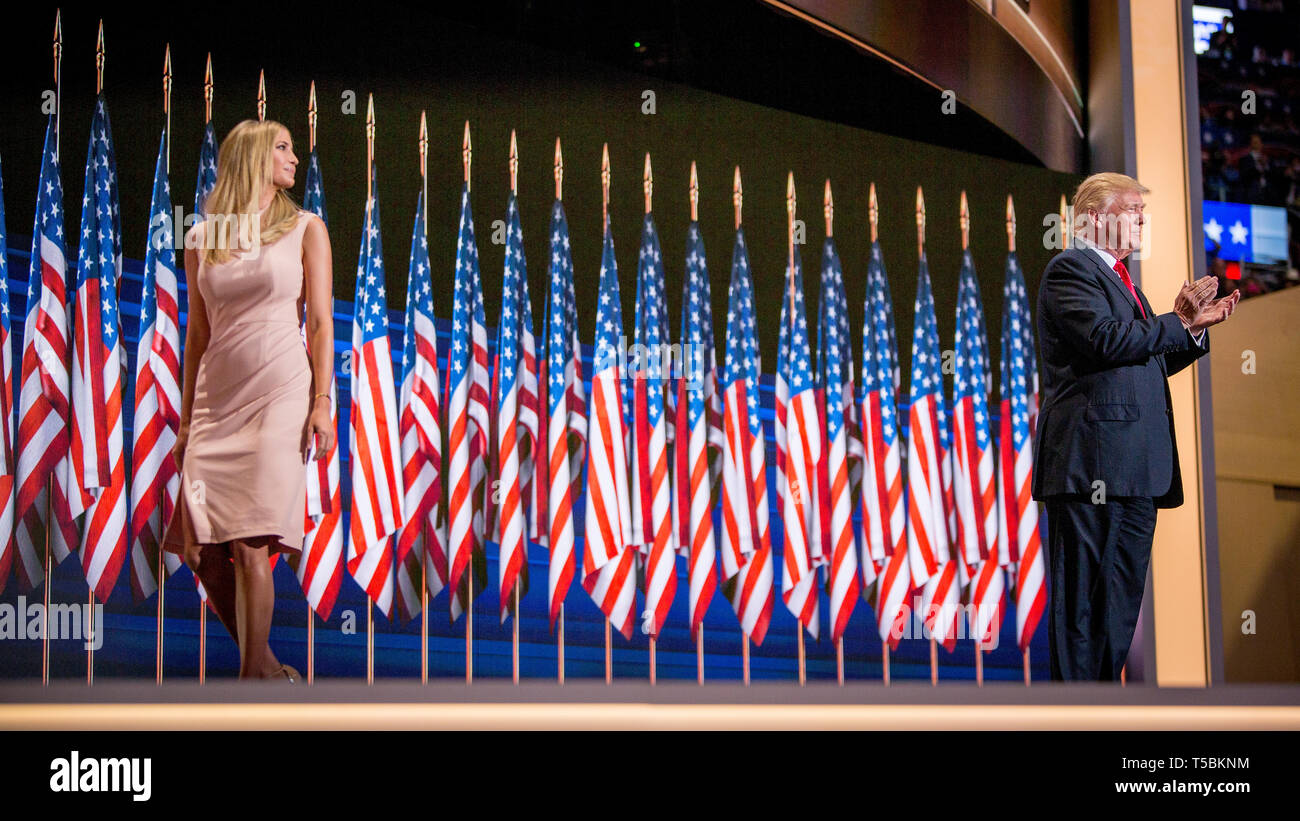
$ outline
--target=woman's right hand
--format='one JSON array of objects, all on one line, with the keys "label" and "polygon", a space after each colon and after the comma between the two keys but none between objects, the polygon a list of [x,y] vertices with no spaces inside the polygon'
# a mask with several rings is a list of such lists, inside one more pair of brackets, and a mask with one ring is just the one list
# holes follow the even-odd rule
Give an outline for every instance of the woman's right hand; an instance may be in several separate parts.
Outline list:
[{"label": "woman's right hand", "polygon": [[172,451],[173,456],[177,470],[183,470],[184,454],[187,446],[189,433],[189,427],[188,423],[182,423],[177,434],[177,439]]}]

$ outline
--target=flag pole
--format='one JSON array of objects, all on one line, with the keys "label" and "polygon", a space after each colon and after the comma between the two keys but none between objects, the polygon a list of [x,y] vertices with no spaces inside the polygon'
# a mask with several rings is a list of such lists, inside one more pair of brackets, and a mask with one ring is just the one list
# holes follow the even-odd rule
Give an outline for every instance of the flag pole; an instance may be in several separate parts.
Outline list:
[{"label": "flag pole", "polygon": [[257,113],[259,121],[265,121],[266,100],[265,77],[264,68],[259,73],[257,100]]},{"label": "flag pole", "polygon": [[[164,546],[160,540],[158,547],[157,584],[158,594],[156,624],[156,684],[161,685],[163,681],[165,591],[166,570]],[[163,81],[165,125],[164,142],[166,155],[165,166],[169,174],[170,154],[170,100],[172,76],[169,43],[165,48]],[[159,488],[159,511],[162,510],[166,492],[165,488]]]},{"label": "flag pole", "polygon": [[[604,143],[602,151],[601,171],[602,189],[602,230],[606,230],[608,225],[608,212],[611,172],[608,148],[608,144]],[[605,664],[606,680],[607,685],[612,683],[612,648],[610,622],[608,615],[606,615],[604,621]]]},{"label": "flag pole", "polygon": [[[422,517],[421,528],[421,552],[420,557],[421,575],[421,684],[428,684],[428,604],[428,583],[429,525],[426,517]],[[425,230],[427,235],[427,151],[428,145],[426,112],[422,109],[417,143],[419,156],[422,191],[422,218],[426,226]],[[439,485],[441,485],[441,465],[439,465],[440,478]],[[436,349],[434,355],[436,361]]]},{"label": "flag pole", "polygon": [[[690,200],[690,217],[692,223],[698,222],[698,211],[699,187],[696,163],[692,160],[690,168],[689,196]],[[702,622],[696,633],[697,673],[697,678],[700,685],[704,685],[704,647],[703,643],[704,629]]]},{"label": "flag pole", "polygon": [[[310,600],[304,600],[307,607],[307,682],[311,685],[314,681],[314,637],[315,615]],[[315,84],[313,79],[309,87],[308,117],[309,131],[309,152],[314,152],[316,144],[317,106]]]},{"label": "flag pole", "polygon": [[[199,656],[199,683],[204,685],[206,677],[206,650],[207,616],[208,606],[201,597],[199,604],[200,609],[199,620],[199,635],[200,639]],[[210,51],[207,56],[203,89],[205,104],[205,126],[212,121],[212,104],[214,88],[213,81],[211,56]]]},{"label": "flag pole", "polygon": [[61,110],[61,68],[62,46],[61,9],[56,9],[56,16],[53,43],[54,75],[56,88],[55,95],[55,159],[59,157]]},{"label": "flag pole", "polygon": [[[796,197],[792,170],[788,175],[786,200],[787,222],[788,272],[787,276],[790,305],[789,310],[791,339],[795,330],[794,245],[794,224],[796,205]],[[796,621],[799,684],[803,686],[806,682],[806,671],[805,648],[803,632],[804,626],[797,616]]]},{"label": "flag pole", "polygon": [[[878,223],[879,211],[877,194],[874,181],[869,184],[869,234],[872,245],[876,244],[878,240]],[[888,640],[884,639],[882,643],[882,676],[883,682],[887,687],[890,682],[890,650]],[[877,599],[879,602],[879,581],[877,581]]]},{"label": "flag pole", "polygon": [[[48,614],[50,609],[50,580],[52,571],[50,537],[49,530],[53,521],[52,504],[54,481],[52,473],[47,479],[47,499],[44,560],[44,579],[45,587],[43,597],[44,612]],[[57,160],[59,152],[58,142],[61,102],[61,70],[62,40],[60,10],[56,10],[56,16],[53,46],[56,94],[55,130],[56,140],[55,155]],[[43,630],[42,658],[42,684],[48,686],[50,659],[49,629]]]},{"label": "flag pole", "polygon": [[[520,680],[519,659],[519,635],[520,595],[519,588],[521,580],[517,575],[512,586],[514,611],[512,621],[512,666],[513,684],[518,685]],[[511,196],[516,198],[518,193],[517,174],[519,164],[516,131],[512,128],[510,138],[509,164]],[[524,539],[525,563],[527,551],[527,527],[525,527]]]},{"label": "flag pole", "polygon": [[[96,49],[96,96],[102,94],[103,88],[103,76],[106,53],[104,45],[103,22],[101,17],[98,26]],[[88,686],[93,684],[94,652],[94,641],[86,641],[86,648],[87,655],[86,682]],[[94,605],[94,589],[88,585],[88,598],[87,602],[88,616],[88,625],[93,622],[95,612]],[[98,629],[98,625],[93,625],[90,630]],[[45,632],[47,636],[49,632],[47,623]],[[120,278],[116,285],[120,288]],[[47,578],[47,591],[49,586],[49,579]]]},{"label": "flag pole", "polygon": [[170,102],[172,78],[170,51],[170,46],[168,42],[165,47],[164,73],[163,77],[164,97],[164,111],[166,120],[165,129],[165,169],[170,175],[170,133],[171,113]]},{"label": "flag pole", "polygon": [[[966,191],[963,189],[960,193],[959,215],[962,249],[964,253],[969,250],[970,213]],[[973,636],[975,644],[975,662],[977,686],[983,687],[983,659],[984,653],[982,636],[977,635]]]},{"label": "flag pole", "polygon": [[[367,191],[365,215],[365,222],[368,228],[374,198],[373,183],[374,138],[376,126],[372,92],[368,96],[365,128],[367,147]],[[367,685],[373,684],[374,662],[374,634],[373,599],[367,590],[366,602],[367,606]],[[258,104],[259,120],[264,119],[265,100],[264,71],[259,77],[259,99]],[[362,241],[368,244],[369,232]]]},{"label": "flag pole", "polygon": [[[825,224],[825,233],[828,240],[833,237],[833,227],[834,205],[830,180],[826,179],[824,189],[824,200],[823,205]],[[837,679],[839,686],[844,686],[844,668],[843,635],[835,643],[836,649]],[[832,623],[834,618],[832,615]]]},{"label": "flag pole", "polygon": [[[643,173],[643,185],[645,212],[648,217],[652,211],[652,200],[653,180],[650,153],[646,152]],[[652,631],[649,635],[649,679],[652,686],[657,683],[657,649],[656,634]],[[642,455],[638,450],[636,464],[632,470],[643,478],[639,481],[646,482],[646,475],[640,472],[643,465]],[[639,393],[646,389],[644,380],[646,375],[642,369],[638,366]],[[648,511],[642,510],[643,516],[649,515]],[[633,433],[634,440],[638,438],[638,434]]]},{"label": "flag pole", "polygon": [[[564,605],[561,601],[559,616],[557,648],[557,677],[560,684],[564,684]],[[558,203],[562,198],[562,188],[563,166],[560,138],[557,136],[555,149],[554,162],[555,196]],[[554,549],[554,544],[549,545]]]},{"label": "flag pole", "polygon": [[[465,646],[466,658],[465,667],[466,683],[471,684],[473,679],[472,642],[473,631],[472,627],[474,574],[473,555],[474,547],[471,543],[471,559],[467,575],[467,596],[465,611],[467,619],[466,623]],[[470,189],[472,150],[469,121],[466,120],[463,133],[462,152],[463,175],[467,193]]]},{"label": "flag pole", "polygon": [[[735,166],[733,178],[733,198],[735,229],[740,231],[742,223],[743,193],[739,166]],[[744,628],[743,619],[740,624],[742,635],[742,664],[743,682],[747,687],[750,683],[750,635]],[[743,478],[747,482],[751,481],[751,477],[747,475]]]},{"label": "flag pole", "polygon": [[[924,262],[925,258],[924,248],[925,240],[925,207],[922,189],[919,185],[917,189],[916,206],[917,240],[918,246],[918,262]],[[938,676],[937,663],[937,643],[932,633],[929,641],[931,677],[932,685],[937,685]],[[941,524],[946,527],[946,522]]]}]

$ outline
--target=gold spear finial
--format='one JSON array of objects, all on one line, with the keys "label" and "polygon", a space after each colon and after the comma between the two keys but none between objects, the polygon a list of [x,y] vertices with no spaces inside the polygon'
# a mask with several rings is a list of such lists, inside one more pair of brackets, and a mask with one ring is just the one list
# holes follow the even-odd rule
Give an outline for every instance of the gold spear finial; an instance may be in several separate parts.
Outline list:
[{"label": "gold spear finial", "polygon": [[170,109],[169,105],[172,80],[172,73],[170,51],[170,46],[168,42],[165,46],[165,50],[163,74],[164,104],[164,111],[169,113]]},{"label": "gold spear finial", "polygon": [[645,202],[645,210],[648,215],[652,210],[652,200],[653,180],[650,155],[647,151],[645,158],[643,173],[643,187]]},{"label": "gold spear finial", "polygon": [[1065,196],[1063,193],[1060,198],[1059,212],[1062,237],[1062,250],[1067,249],[1071,247],[1074,227],[1072,223],[1069,219],[1069,213]]},{"label": "gold spear finial", "polygon": [[376,121],[373,100],[373,93],[368,94],[366,121],[367,155],[367,214],[370,208],[373,197],[373,173],[374,145],[376,126]]},{"label": "gold spear finial", "polygon": [[511,193],[517,196],[517,188],[518,154],[516,132],[512,129],[511,134],[509,160],[510,180]]},{"label": "gold spear finial", "polygon": [[426,112],[422,109],[421,114],[418,138],[418,146],[420,158],[420,170],[422,178],[427,178],[427,155],[428,147],[427,124]]},{"label": "gold spear finial", "polygon": [[875,244],[878,240],[878,217],[879,213],[877,196],[874,181],[869,186],[869,214],[870,234],[871,242]]},{"label": "gold spear finial", "polygon": [[796,199],[793,173],[789,171],[787,186],[787,213],[791,236],[791,244],[793,241],[793,224],[796,206]]},{"label": "gold spear finial", "polygon": [[99,21],[96,48],[97,90],[97,94],[101,93],[103,89],[103,76],[105,60],[105,51],[104,40],[103,23],[102,18]]},{"label": "gold spear finial", "polygon": [[61,114],[61,67],[62,45],[61,9],[56,9],[56,17],[54,30],[53,45],[54,75],[56,91],[55,134],[56,139],[55,158],[59,157],[59,141]]},{"label": "gold spear finial", "polygon": [[1008,194],[1007,200],[1006,219],[1006,223],[1009,247],[1010,252],[1015,252],[1016,221],[1012,195]]},{"label": "gold spear finial", "polygon": [[557,201],[562,199],[562,194],[563,163],[560,138],[557,136],[555,147],[554,162],[555,194]]},{"label": "gold spear finial", "polygon": [[923,259],[924,255],[925,229],[925,209],[922,189],[919,185],[917,189],[916,208],[916,217],[918,232],[918,257]]},{"label": "gold spear finial", "polygon": [[205,73],[205,77],[203,87],[204,91],[205,109],[205,124],[211,122],[212,116],[212,105],[214,89],[211,54],[208,52]]},{"label": "gold spear finial", "polygon": [[462,145],[462,160],[464,181],[468,192],[470,188],[472,152],[469,121],[466,119],[464,127]]},{"label": "gold spear finial", "polygon": [[426,111],[422,110],[421,115],[419,133],[417,141],[420,159],[420,170],[422,182],[422,216],[427,226],[428,197],[427,192],[427,164],[428,144]]},{"label": "gold spear finial", "polygon": [[56,9],[56,18],[54,28],[53,43],[54,75],[57,81],[59,77],[62,46],[61,17],[61,9]]},{"label": "gold spear finial", "polygon": [[259,121],[265,121],[266,99],[265,79],[264,69],[259,71],[259,76],[257,100],[257,111]]},{"label": "gold spear finial", "polygon": [[829,238],[833,236],[833,216],[834,210],[832,192],[829,179],[825,181],[823,209],[826,227],[826,236]]},{"label": "gold spear finial", "polygon": [[169,42],[165,47],[165,51],[163,75],[164,107],[167,140],[165,167],[170,174],[170,119],[171,115],[170,102],[172,79],[172,74]]},{"label": "gold spear finial", "polygon": [[690,168],[689,194],[691,214],[690,218],[692,222],[698,222],[698,216],[699,187],[696,163],[692,160]]},{"label": "gold spear finial", "polygon": [[608,143],[603,144],[601,167],[602,193],[602,216],[603,222],[608,222],[608,215],[609,193],[611,173],[608,148]]},{"label": "gold spear finial", "polygon": [[736,166],[734,171],[733,180],[733,202],[735,213],[735,226],[738,230],[741,227],[742,215],[743,193],[739,166]]},{"label": "gold spear finial", "polygon": [[790,302],[789,316],[792,330],[794,327],[795,319],[794,315],[795,299],[794,274],[794,227],[796,208],[796,199],[793,172],[788,173],[786,202],[787,212],[788,280],[788,290]]},{"label": "gold spear finial", "polygon": [[310,84],[309,89],[308,122],[309,120],[309,150],[314,150],[316,142],[316,131],[318,112],[315,83],[313,79]]},{"label": "gold spear finial", "polygon": [[966,192],[963,190],[960,196],[960,220],[962,243],[962,247],[963,251],[968,250],[969,242],[970,214]]}]

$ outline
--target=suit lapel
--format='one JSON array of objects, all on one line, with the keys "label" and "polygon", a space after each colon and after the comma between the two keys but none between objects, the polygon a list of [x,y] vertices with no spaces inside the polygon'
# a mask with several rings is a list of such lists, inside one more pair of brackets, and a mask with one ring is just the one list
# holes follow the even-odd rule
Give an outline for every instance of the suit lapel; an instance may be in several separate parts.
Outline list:
[{"label": "suit lapel", "polygon": [[[1095,274],[1124,299],[1135,310],[1134,317],[1139,319],[1141,315],[1136,309],[1138,304],[1133,301],[1133,296],[1124,285],[1115,271],[1107,269],[1098,256],[1088,249],[1080,248],[1079,250],[1091,264]],[[1149,303],[1140,289],[1135,283],[1134,289],[1137,293],[1141,302],[1142,308],[1146,313],[1147,318],[1153,317],[1154,313]],[[1163,373],[1167,376],[1167,369],[1163,353],[1154,355]]]},{"label": "suit lapel", "polygon": [[[1128,304],[1133,308],[1135,318],[1141,318],[1138,309],[1138,304],[1134,301],[1133,296],[1122,282],[1115,271],[1106,267],[1097,254],[1086,248],[1077,249],[1090,263],[1096,275]],[[1152,316],[1149,306],[1144,305],[1147,315]]]}]

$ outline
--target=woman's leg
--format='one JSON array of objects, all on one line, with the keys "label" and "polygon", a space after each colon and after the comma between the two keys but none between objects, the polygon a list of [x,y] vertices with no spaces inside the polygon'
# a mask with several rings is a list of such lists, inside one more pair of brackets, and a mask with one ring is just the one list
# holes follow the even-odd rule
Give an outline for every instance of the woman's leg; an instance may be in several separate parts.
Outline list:
[{"label": "woman's leg", "polygon": [[274,605],[274,586],[265,543],[256,545],[244,540],[236,540],[231,543],[235,583],[235,607],[241,663],[240,678],[267,678],[280,668],[269,648],[268,640]]},{"label": "woman's leg", "polygon": [[[236,602],[236,569],[231,559],[231,542],[202,545],[201,560],[197,574],[205,589],[219,619],[237,645],[240,646]],[[268,646],[266,650],[267,656],[266,671],[269,675],[279,669],[280,664]]]},{"label": "woman's leg", "polygon": [[235,606],[235,579],[233,566],[229,560],[228,543],[203,545],[197,574],[219,619],[238,646],[238,635]]}]

